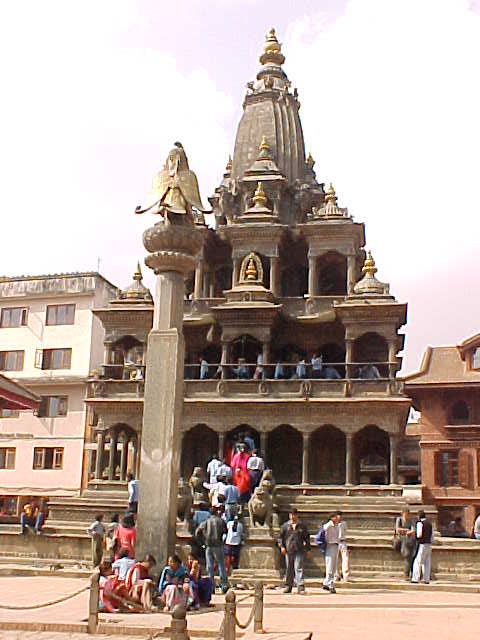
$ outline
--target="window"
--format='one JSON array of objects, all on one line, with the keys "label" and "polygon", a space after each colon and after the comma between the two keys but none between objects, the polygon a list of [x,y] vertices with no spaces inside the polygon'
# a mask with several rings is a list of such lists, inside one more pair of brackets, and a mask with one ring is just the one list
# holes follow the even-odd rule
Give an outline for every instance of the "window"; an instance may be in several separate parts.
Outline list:
[{"label": "window", "polygon": [[8,448],[0,447],[0,469],[15,469],[15,458],[16,448]]},{"label": "window", "polygon": [[474,369],[480,369],[480,347],[478,347],[473,351],[471,359],[471,368]]},{"label": "window", "polygon": [[59,305],[51,305],[47,306],[46,317],[46,325],[70,325],[74,324],[75,304],[63,304]]},{"label": "window", "polygon": [[28,309],[24,307],[20,307],[16,308],[12,307],[13,308],[3,308],[1,312],[0,326],[3,328],[11,328],[25,326],[27,325]]},{"label": "window", "polygon": [[62,469],[63,465],[63,454],[64,450],[63,447],[34,447],[33,469],[37,470],[42,469]]},{"label": "window", "polygon": [[71,365],[71,355],[72,351],[71,348],[64,348],[60,349],[51,349],[37,350],[35,357],[35,367],[46,370],[47,369],[51,370],[58,369],[70,369]]},{"label": "window", "polygon": [[435,466],[436,476],[435,481],[438,486],[454,486],[458,485],[459,479],[459,452],[457,451],[452,450],[448,451],[440,451],[435,454]]},{"label": "window", "polygon": [[17,516],[17,496],[0,496],[0,516]]},{"label": "window", "polygon": [[41,401],[38,409],[36,413],[37,417],[51,417],[66,416],[68,408],[68,396],[41,396]]},{"label": "window", "polygon": [[19,410],[5,409],[0,409],[0,418],[18,418],[19,416]]},{"label": "window", "polygon": [[24,361],[24,351],[0,351],[0,370],[5,371],[19,371],[23,369]]},{"label": "window", "polygon": [[466,402],[462,400],[458,400],[453,406],[451,410],[451,422],[455,425],[468,424],[470,420],[469,412],[469,408]]}]

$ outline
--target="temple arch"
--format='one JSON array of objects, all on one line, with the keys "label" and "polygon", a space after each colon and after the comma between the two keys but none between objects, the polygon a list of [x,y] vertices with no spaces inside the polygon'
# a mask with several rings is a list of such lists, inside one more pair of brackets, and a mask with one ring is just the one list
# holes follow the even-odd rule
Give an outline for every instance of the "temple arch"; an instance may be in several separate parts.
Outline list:
[{"label": "temple arch", "polygon": [[268,457],[269,465],[272,470],[277,483],[294,484],[300,484],[302,479],[302,463],[303,441],[301,433],[290,425],[280,425],[268,434]]},{"label": "temple arch", "polygon": [[367,425],[355,434],[354,439],[354,473],[358,484],[379,484],[381,485],[389,483],[389,472],[390,440],[387,432],[374,425]]},{"label": "temple arch", "polygon": [[330,251],[319,257],[317,266],[318,274],[318,289],[319,295],[323,296],[346,295],[347,291],[347,258],[335,251]]},{"label": "temple arch", "polygon": [[311,433],[309,447],[309,481],[312,484],[329,485],[343,485],[345,481],[346,439],[344,433],[333,425],[323,425]]},{"label": "temple arch", "polygon": [[[388,377],[388,345],[386,339],[376,332],[366,332],[360,336],[354,341],[353,350],[353,363],[359,363],[358,369],[356,373],[356,377]],[[374,367],[369,369],[374,372],[375,367],[378,371],[378,375],[362,375],[362,368],[364,371],[369,362]]]},{"label": "temple arch", "polygon": [[219,445],[218,442],[218,434],[205,424],[198,424],[185,432],[183,436],[180,468],[182,477],[187,481],[190,477],[195,466],[199,466],[205,470],[207,465],[213,454],[217,454]]}]

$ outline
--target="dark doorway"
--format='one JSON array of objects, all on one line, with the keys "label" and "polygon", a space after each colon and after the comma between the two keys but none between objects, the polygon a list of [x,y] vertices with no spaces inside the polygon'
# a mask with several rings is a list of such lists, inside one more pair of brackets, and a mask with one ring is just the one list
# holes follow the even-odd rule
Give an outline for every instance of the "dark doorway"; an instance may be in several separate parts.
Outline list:
[{"label": "dark doorway", "polygon": [[362,484],[389,484],[389,464],[390,446],[388,434],[374,425],[370,425],[365,427],[354,436],[354,466],[357,483]]},{"label": "dark doorway", "polygon": [[277,483],[290,484],[300,484],[302,473],[303,439],[301,434],[289,425],[282,425],[269,433],[267,446],[269,465],[272,470]]},{"label": "dark doorway", "polygon": [[218,454],[218,434],[204,424],[199,424],[189,430],[185,434],[183,439],[181,461],[181,475],[187,482],[192,473],[194,467],[199,466],[205,470],[207,464],[214,453]]},{"label": "dark doorway", "polygon": [[311,484],[342,485],[345,483],[345,458],[346,440],[343,432],[331,425],[324,425],[315,431],[311,437],[309,451],[309,480]]}]

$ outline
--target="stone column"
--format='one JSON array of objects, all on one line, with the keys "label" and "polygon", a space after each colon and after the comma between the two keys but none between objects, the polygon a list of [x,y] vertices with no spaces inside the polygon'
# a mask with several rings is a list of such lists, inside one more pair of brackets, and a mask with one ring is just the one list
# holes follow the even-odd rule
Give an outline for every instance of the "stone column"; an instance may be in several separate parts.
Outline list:
[{"label": "stone column", "polygon": [[397,465],[397,448],[398,438],[396,434],[389,434],[390,446],[390,484],[398,484]]},{"label": "stone column", "polygon": [[308,294],[310,297],[318,295],[319,288],[318,277],[318,256],[309,256],[308,288]]},{"label": "stone column", "polygon": [[278,297],[281,295],[280,288],[280,260],[278,256],[272,256],[270,259],[270,289],[274,296]]},{"label": "stone column", "polygon": [[120,438],[121,446],[120,469],[120,480],[125,482],[126,476],[127,459],[128,449],[128,439],[125,433],[122,433]]},{"label": "stone column", "polygon": [[353,433],[346,433],[346,447],[345,470],[345,485],[353,485],[353,476],[352,453]]},{"label": "stone column", "polygon": [[109,463],[108,474],[108,480],[115,480],[115,463],[117,447],[117,437],[118,437],[116,432],[112,432],[110,439]]},{"label": "stone column", "polygon": [[267,439],[268,435],[266,432],[262,431],[260,433],[260,446],[262,458],[264,459],[266,465],[267,451]]},{"label": "stone column", "polygon": [[104,341],[104,351],[103,364],[111,364],[112,362],[112,348],[113,342],[111,341]]},{"label": "stone column", "polygon": [[241,258],[237,257],[234,257],[233,260],[232,284],[232,288],[238,285],[239,280],[240,276]]},{"label": "stone column", "polygon": [[227,367],[225,366],[228,362],[229,365],[229,352],[230,351],[228,342],[222,342],[222,346],[221,363],[222,366],[221,371],[221,378],[224,379],[227,377]]},{"label": "stone column", "polygon": [[218,453],[220,460],[223,458],[224,454],[225,437],[225,433],[221,432],[218,435]]},{"label": "stone column", "polygon": [[346,378],[349,379],[352,377],[353,371],[352,363],[353,359],[353,339],[349,338],[346,338],[345,341],[346,353],[345,351],[346,374]]},{"label": "stone column", "polygon": [[356,283],[356,257],[353,253],[347,256],[347,292],[350,296],[354,291],[354,287]]},{"label": "stone column", "polygon": [[194,299],[198,299],[203,297],[203,293],[204,269],[203,260],[199,260],[195,269],[194,293]]},{"label": "stone column", "polygon": [[263,376],[262,376],[264,379],[269,377],[268,373],[270,373],[268,366],[270,363],[270,342],[264,342],[262,345],[263,368]]},{"label": "stone column", "polygon": [[395,378],[397,367],[397,359],[396,355],[397,353],[397,349],[396,340],[388,340],[388,349],[389,371],[389,378]]},{"label": "stone column", "polygon": [[303,433],[303,446],[302,469],[302,484],[309,484],[309,453],[310,433]]},{"label": "stone column", "polygon": [[[202,247],[202,234],[193,226],[171,224],[167,225],[162,222],[147,230],[143,237],[144,246],[150,253],[144,261],[156,274],[153,327],[148,338],[148,343],[140,460],[139,500],[136,556],[141,557],[150,552],[162,563],[175,550],[176,536],[177,498],[180,460],[180,429],[183,409],[184,365],[183,311],[184,279],[195,268],[196,258]],[[196,273],[201,275],[201,266]]]},{"label": "stone column", "polygon": [[97,433],[97,450],[95,472],[95,479],[101,479],[103,474],[103,465],[104,443],[104,434],[102,430]]}]

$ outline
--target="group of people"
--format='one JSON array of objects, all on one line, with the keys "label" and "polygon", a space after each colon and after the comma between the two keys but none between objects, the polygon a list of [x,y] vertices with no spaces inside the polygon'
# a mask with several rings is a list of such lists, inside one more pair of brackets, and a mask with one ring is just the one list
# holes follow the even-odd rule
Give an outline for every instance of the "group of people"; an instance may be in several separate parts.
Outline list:
[{"label": "group of people", "polygon": [[394,549],[400,552],[404,560],[404,576],[406,580],[416,584],[421,580],[426,584],[430,583],[431,569],[432,545],[434,537],[433,525],[428,519],[424,511],[419,511],[417,521],[413,518],[408,507],[405,507],[401,515],[396,519],[395,526],[393,543]]}]

